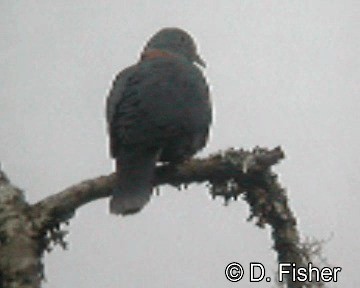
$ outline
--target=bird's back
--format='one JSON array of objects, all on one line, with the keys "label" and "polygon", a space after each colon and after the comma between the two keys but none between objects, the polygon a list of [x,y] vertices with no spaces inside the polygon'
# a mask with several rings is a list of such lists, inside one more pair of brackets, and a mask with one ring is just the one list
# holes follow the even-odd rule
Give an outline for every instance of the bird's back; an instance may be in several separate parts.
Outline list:
[{"label": "bird's back", "polygon": [[[198,137],[203,138],[202,142],[195,139],[195,147],[182,147],[189,150],[186,156],[190,156],[205,145],[208,130],[211,120],[211,111],[208,92],[208,87],[200,70],[194,65],[186,61],[172,57],[159,57],[144,60],[120,73],[115,82],[108,101],[108,115],[111,110],[110,121],[110,131],[111,137],[116,137],[116,146],[140,145],[144,147],[156,147],[165,148],[169,145],[176,146],[190,144],[185,142],[194,142],[194,138]],[[112,147],[114,153],[120,147]],[[178,139],[183,139],[183,143],[179,142]],[[172,159],[162,159],[167,161]],[[162,158],[170,158],[165,156]]]}]

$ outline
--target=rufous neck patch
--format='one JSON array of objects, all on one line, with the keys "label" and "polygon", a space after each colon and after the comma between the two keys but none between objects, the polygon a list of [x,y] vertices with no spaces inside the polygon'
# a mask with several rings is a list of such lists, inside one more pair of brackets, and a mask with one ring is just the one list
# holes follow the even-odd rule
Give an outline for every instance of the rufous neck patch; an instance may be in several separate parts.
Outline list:
[{"label": "rufous neck patch", "polygon": [[158,58],[175,58],[176,56],[170,53],[163,50],[157,49],[148,49],[144,51],[141,56],[141,61],[144,60],[146,60]]}]

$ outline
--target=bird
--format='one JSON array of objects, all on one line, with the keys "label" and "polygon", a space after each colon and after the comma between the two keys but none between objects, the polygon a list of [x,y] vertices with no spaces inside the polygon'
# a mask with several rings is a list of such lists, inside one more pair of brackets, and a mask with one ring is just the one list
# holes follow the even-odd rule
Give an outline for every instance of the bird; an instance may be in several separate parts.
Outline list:
[{"label": "bird", "polygon": [[206,65],[197,52],[197,48],[195,42],[189,33],[179,28],[170,27],[161,29],[148,40],[137,63],[122,70],[115,78],[107,98],[106,107],[106,114],[109,136],[110,156],[116,160],[116,183],[110,199],[110,213],[125,216],[137,213],[150,201],[154,184],[155,170],[157,166],[167,164],[175,166],[189,159],[206,145],[212,120],[212,107],[209,92],[209,87],[202,70]]}]

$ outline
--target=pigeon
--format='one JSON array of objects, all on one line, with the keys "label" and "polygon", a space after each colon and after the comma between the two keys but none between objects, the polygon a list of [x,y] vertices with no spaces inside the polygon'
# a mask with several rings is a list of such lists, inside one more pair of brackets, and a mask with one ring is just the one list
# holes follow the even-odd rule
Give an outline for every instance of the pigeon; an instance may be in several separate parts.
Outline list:
[{"label": "pigeon", "polygon": [[109,136],[110,156],[116,160],[116,184],[110,200],[110,213],[117,215],[130,215],[139,212],[150,200],[154,184],[155,168],[159,165],[164,164],[177,165],[190,158],[206,145],[212,120],[212,109],[209,94],[209,88],[202,72],[205,63],[198,54],[194,40],[186,31],[178,28],[163,28],[149,39],[142,52],[140,59],[136,64],[122,70],[114,80],[107,99],[106,112]]}]

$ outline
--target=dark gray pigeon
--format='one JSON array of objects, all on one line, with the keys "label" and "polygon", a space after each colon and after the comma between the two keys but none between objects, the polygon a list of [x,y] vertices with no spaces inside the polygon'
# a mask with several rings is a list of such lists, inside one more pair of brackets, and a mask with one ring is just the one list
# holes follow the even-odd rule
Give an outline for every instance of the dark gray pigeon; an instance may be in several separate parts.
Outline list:
[{"label": "dark gray pigeon", "polygon": [[110,201],[110,211],[114,214],[128,215],[138,212],[149,202],[152,192],[155,167],[158,162],[165,162],[173,164],[178,164],[189,158],[206,145],[212,117],[208,86],[202,73],[195,63],[204,66],[204,62],[197,53],[195,44],[189,33],[177,28],[165,28],[156,33],[147,43],[142,53],[140,61],[136,64],[121,71],[115,79],[107,101],[107,118],[110,137],[110,148],[111,156],[116,159],[117,186]]}]

